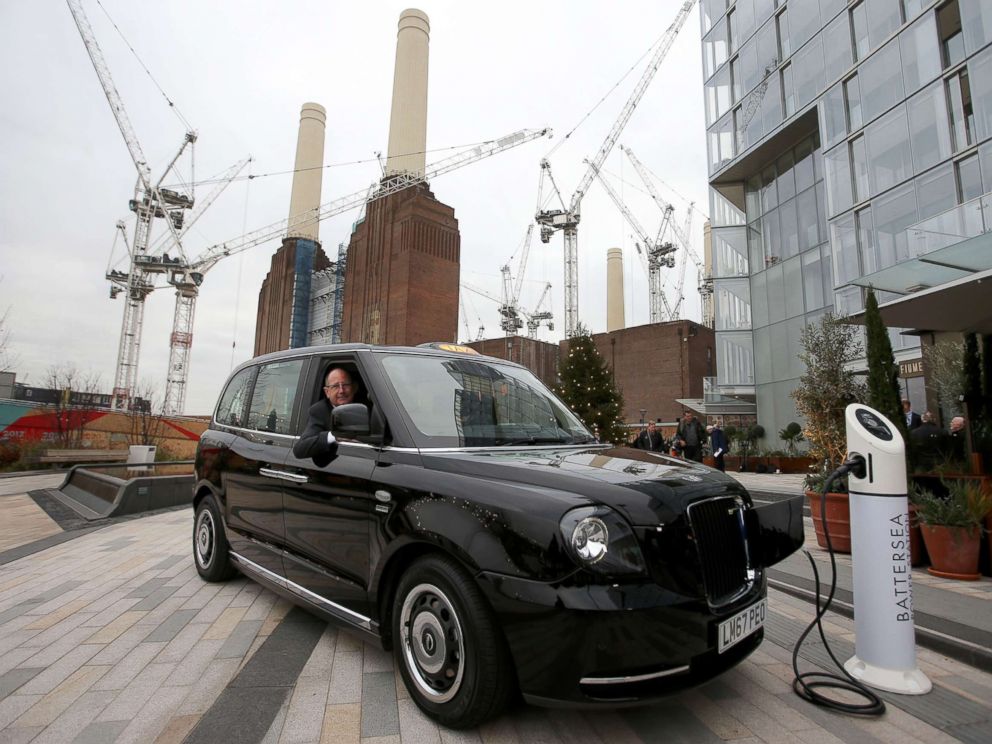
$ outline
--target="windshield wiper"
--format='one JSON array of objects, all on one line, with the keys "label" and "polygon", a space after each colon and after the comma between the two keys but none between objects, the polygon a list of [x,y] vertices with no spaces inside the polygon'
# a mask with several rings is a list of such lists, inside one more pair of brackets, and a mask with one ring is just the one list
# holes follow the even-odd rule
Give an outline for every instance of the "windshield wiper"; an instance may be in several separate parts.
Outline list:
[{"label": "windshield wiper", "polygon": [[571,438],[565,439],[558,436],[548,436],[544,437],[532,436],[527,437],[523,437],[498,440],[494,443],[498,446],[515,446],[541,444],[558,444],[571,443]]}]

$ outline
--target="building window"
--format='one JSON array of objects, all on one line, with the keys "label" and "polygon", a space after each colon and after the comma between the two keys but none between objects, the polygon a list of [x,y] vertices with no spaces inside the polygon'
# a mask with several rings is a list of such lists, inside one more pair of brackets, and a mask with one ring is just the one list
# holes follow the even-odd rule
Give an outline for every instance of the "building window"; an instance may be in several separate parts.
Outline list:
[{"label": "building window", "polygon": [[730,67],[731,89],[731,99],[732,103],[737,103],[740,99],[742,95],[741,81],[740,64],[739,58],[735,57],[731,62]]},{"label": "building window", "polygon": [[848,70],[852,63],[852,42],[849,21],[846,14],[842,14],[826,27],[823,33],[823,45],[825,57],[825,73],[827,82],[831,82]]},{"label": "building window", "polygon": [[861,102],[860,84],[857,75],[844,82],[844,91],[846,115],[848,131],[854,131],[860,128],[863,122]]},{"label": "building window", "polygon": [[953,0],[937,10],[937,26],[941,49],[942,60],[944,69],[951,67],[962,61],[965,57],[965,50],[959,6],[957,0]]},{"label": "building window", "polygon": [[951,139],[943,83],[935,83],[909,100],[907,106],[909,119],[911,143],[913,153],[914,171],[919,173],[949,158],[951,154]]},{"label": "building window", "polygon": [[956,163],[956,178],[959,203],[963,203],[983,195],[982,182],[978,155],[974,154]]},{"label": "building window", "polygon": [[868,24],[871,46],[876,47],[888,38],[902,23],[902,13],[900,0],[866,0],[862,5],[867,5]]},{"label": "building window", "polygon": [[907,96],[911,94],[940,75],[941,69],[941,59],[934,18],[931,14],[922,18],[900,34],[901,56],[904,63],[904,78]]},{"label": "building window", "polygon": [[861,90],[863,119],[866,124],[905,98],[903,78],[898,39],[894,39],[862,64],[858,74]]},{"label": "building window", "polygon": [[870,274],[877,270],[877,256],[875,250],[872,211],[870,207],[859,210],[855,215],[855,220],[857,232],[858,251],[862,275]]},{"label": "building window", "polygon": [[784,114],[786,118],[794,114],[796,109],[796,102],[791,65],[786,65],[781,70],[781,79]]},{"label": "building window", "polygon": [[868,36],[868,31],[867,12],[866,8],[867,2],[862,2],[850,9],[852,42],[855,56],[855,60],[863,60],[867,55],[870,48]]},{"label": "building window", "polygon": [[854,187],[854,202],[865,201],[869,196],[868,165],[868,161],[864,137],[859,137],[850,141],[851,165]]},{"label": "building window", "polygon": [[776,20],[778,39],[779,61],[786,59],[792,54],[791,41],[789,33],[788,9],[785,9],[777,16]]},{"label": "building window", "polygon": [[947,80],[947,99],[952,130],[954,151],[958,151],[969,146],[974,143],[974,119],[969,77],[966,69],[962,69]]},{"label": "building window", "polygon": [[866,131],[867,151],[870,159],[869,166],[872,193],[881,193],[910,177],[912,173],[912,158],[910,150],[908,124],[905,107],[900,106],[868,127]]}]

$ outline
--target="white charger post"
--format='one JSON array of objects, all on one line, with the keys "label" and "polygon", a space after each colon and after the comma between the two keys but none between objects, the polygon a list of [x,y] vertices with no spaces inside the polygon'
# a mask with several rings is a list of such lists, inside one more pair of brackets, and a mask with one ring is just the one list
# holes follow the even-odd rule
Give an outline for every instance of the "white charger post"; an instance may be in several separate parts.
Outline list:
[{"label": "white charger post", "polygon": [[899,431],[885,416],[862,404],[850,404],[845,412],[848,458],[864,457],[864,473],[849,475],[851,539],[854,587],[855,653],[843,666],[854,678],[871,687],[900,694],[924,694],[931,690],[931,681],[917,666],[912,601],[912,587],[905,444]]}]

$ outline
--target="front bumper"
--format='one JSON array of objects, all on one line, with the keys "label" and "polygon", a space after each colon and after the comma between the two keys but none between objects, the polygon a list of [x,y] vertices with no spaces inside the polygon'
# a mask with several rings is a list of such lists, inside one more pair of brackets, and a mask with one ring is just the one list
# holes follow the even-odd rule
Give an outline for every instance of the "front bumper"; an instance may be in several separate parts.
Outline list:
[{"label": "front bumper", "polygon": [[767,595],[763,571],[748,591],[731,604],[714,611],[704,599],[683,596],[652,584],[561,586],[483,572],[479,581],[500,621],[516,665],[520,688],[527,701],[547,705],[605,704],[613,706],[650,701],[702,683],[736,665],[762,643],[762,629],[721,653],[717,652],[717,624]]}]

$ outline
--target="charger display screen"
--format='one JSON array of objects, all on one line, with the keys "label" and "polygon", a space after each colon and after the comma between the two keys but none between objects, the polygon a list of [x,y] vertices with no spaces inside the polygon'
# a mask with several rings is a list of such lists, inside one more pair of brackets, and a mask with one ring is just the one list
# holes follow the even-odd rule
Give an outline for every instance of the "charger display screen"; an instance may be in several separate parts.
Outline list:
[{"label": "charger display screen", "polygon": [[891,441],[893,438],[893,433],[889,428],[873,411],[863,408],[858,408],[854,414],[859,423],[871,434],[877,438],[886,441]]}]

